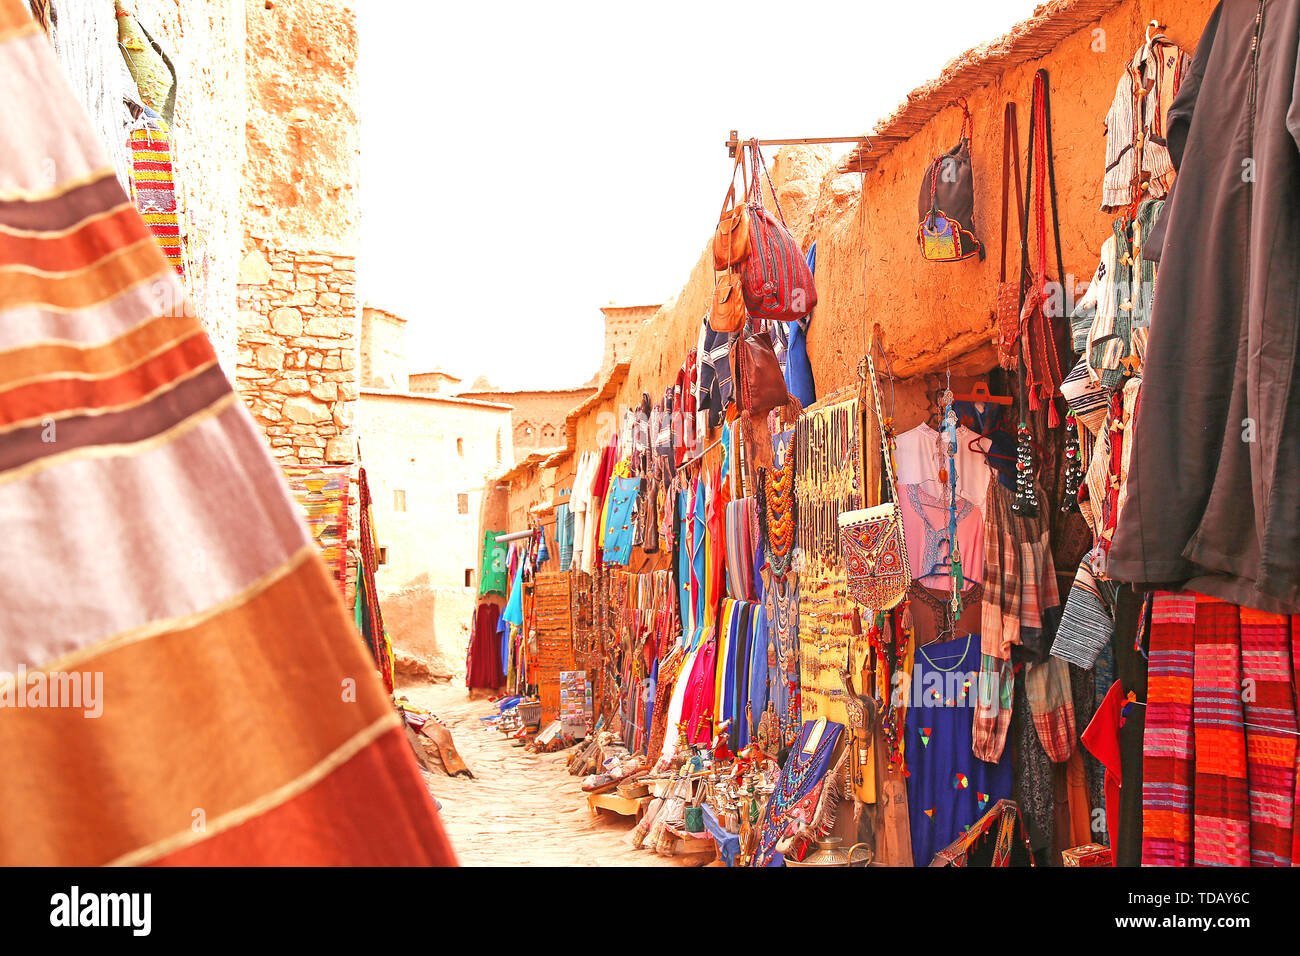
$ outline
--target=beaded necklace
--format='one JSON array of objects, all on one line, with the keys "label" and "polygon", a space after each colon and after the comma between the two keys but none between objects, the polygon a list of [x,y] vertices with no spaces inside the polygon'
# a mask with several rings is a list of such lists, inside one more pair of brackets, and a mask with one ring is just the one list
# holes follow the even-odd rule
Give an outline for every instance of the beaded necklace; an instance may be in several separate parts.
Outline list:
[{"label": "beaded necklace", "polygon": [[798,585],[789,578],[778,580],[774,578],[768,586],[772,598],[770,610],[771,614],[769,624],[777,635],[778,654],[781,670],[785,673],[793,673],[797,671],[799,650],[797,636],[798,614]]},{"label": "beaded necklace", "polygon": [[767,544],[769,565],[774,575],[779,578],[784,577],[790,569],[794,546],[796,522],[795,483],[795,455],[788,452],[782,466],[761,470],[758,483],[759,511]]}]

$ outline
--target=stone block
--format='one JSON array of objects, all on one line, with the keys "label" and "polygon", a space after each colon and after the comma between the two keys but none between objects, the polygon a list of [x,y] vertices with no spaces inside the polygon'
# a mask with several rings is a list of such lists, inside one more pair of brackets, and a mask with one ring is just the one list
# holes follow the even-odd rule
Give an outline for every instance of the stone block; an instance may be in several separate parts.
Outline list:
[{"label": "stone block", "polygon": [[271,266],[258,250],[254,249],[247,254],[240,263],[238,271],[237,283],[241,285],[263,285],[271,279]]},{"label": "stone block", "polygon": [[329,338],[339,338],[349,334],[338,317],[334,316],[318,316],[308,320],[306,328],[307,334]]},{"label": "stone block", "polygon": [[303,318],[298,309],[290,307],[280,307],[270,313],[270,322],[272,330],[279,334],[292,337],[300,336],[303,331]]},{"label": "stone block", "polygon": [[258,348],[256,352],[256,361],[258,366],[265,369],[280,369],[284,367],[285,350],[275,345],[268,344]]},{"label": "stone block", "polygon": [[324,403],[304,396],[291,397],[285,402],[282,410],[285,417],[295,423],[310,425],[330,419],[330,410]]},{"label": "stone block", "polygon": [[351,462],[355,460],[355,440],[350,436],[338,436],[330,439],[326,444],[324,451],[325,460],[332,463],[338,463]]}]

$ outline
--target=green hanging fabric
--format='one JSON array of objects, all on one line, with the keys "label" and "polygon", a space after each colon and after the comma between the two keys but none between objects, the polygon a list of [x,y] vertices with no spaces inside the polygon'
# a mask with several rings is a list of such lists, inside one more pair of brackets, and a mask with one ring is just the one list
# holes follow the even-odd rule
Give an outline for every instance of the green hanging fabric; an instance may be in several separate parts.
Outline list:
[{"label": "green hanging fabric", "polygon": [[487,531],[483,538],[480,578],[480,596],[492,594],[506,596],[507,584],[507,546],[497,543],[495,538],[503,532]]}]

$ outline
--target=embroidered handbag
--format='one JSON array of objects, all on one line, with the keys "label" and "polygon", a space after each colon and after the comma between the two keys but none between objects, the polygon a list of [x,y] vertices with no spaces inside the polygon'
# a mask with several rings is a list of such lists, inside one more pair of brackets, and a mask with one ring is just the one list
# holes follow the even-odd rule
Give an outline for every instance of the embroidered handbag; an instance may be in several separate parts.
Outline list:
[{"label": "embroidered handbag", "polygon": [[902,601],[912,582],[897,488],[872,356],[874,344],[867,358],[891,501],[871,508],[841,513],[838,518],[842,557],[845,564],[849,596],[859,604],[875,612],[891,609]]},{"label": "embroidered handbag", "polygon": [[715,271],[722,272],[743,261],[749,253],[749,216],[745,201],[748,191],[747,181],[741,203],[735,203],[735,177],[737,168],[744,174],[742,160],[744,153],[743,148],[737,152],[730,188],[724,199],[723,207],[715,232],[712,248]]},{"label": "embroidered handbag", "polygon": [[1014,370],[1018,367],[1020,327],[1020,305],[1027,278],[1023,267],[1016,281],[1007,281],[1007,244],[1010,180],[1014,169],[1017,222],[1021,229],[1026,221],[1024,193],[1019,156],[1019,143],[1016,105],[1010,101],[1005,105],[1002,183],[1001,246],[1000,275],[995,306],[996,340],[999,363],[1003,369]]},{"label": "embroidered handbag", "polygon": [[762,205],[761,180],[764,170],[758,145],[755,139],[749,145],[752,169],[749,186],[749,253],[741,270],[744,301],[749,314],[756,318],[789,321],[797,319],[811,311],[817,300],[812,274],[801,248],[784,224],[783,213],[769,176],[767,182],[779,220]]},{"label": "embroidered handbag", "polygon": [[982,244],[975,234],[973,218],[974,204],[973,174],[970,150],[971,118],[965,102],[960,100],[964,115],[960,142],[946,153],[935,158],[926,170],[918,202],[918,242],[924,259],[932,261],[958,261],[976,255],[983,261],[985,252]]}]

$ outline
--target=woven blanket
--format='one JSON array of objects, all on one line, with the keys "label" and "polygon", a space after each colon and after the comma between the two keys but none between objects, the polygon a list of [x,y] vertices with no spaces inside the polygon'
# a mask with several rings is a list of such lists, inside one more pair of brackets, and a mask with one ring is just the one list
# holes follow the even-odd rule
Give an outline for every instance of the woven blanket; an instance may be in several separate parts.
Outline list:
[{"label": "woven blanket", "polygon": [[184,257],[179,216],[179,205],[176,197],[170,137],[160,117],[147,107],[139,124],[128,132],[131,154],[131,184],[133,197],[140,213],[166,259],[179,275],[184,276]]},{"label": "woven blanket", "polygon": [[0,749],[12,769],[0,790],[0,865],[208,864],[353,865],[453,863],[454,857],[414,761],[403,727],[260,433],[227,381],[167,262],[115,177],[42,32],[21,0],[0,0],[0,123],[9,146],[0,157],[0,567]]},{"label": "woven blanket", "polygon": [[346,569],[349,496],[349,465],[284,465],[283,469],[291,492],[302,510],[312,539],[316,542],[326,565],[331,571],[341,593],[346,589]]}]

